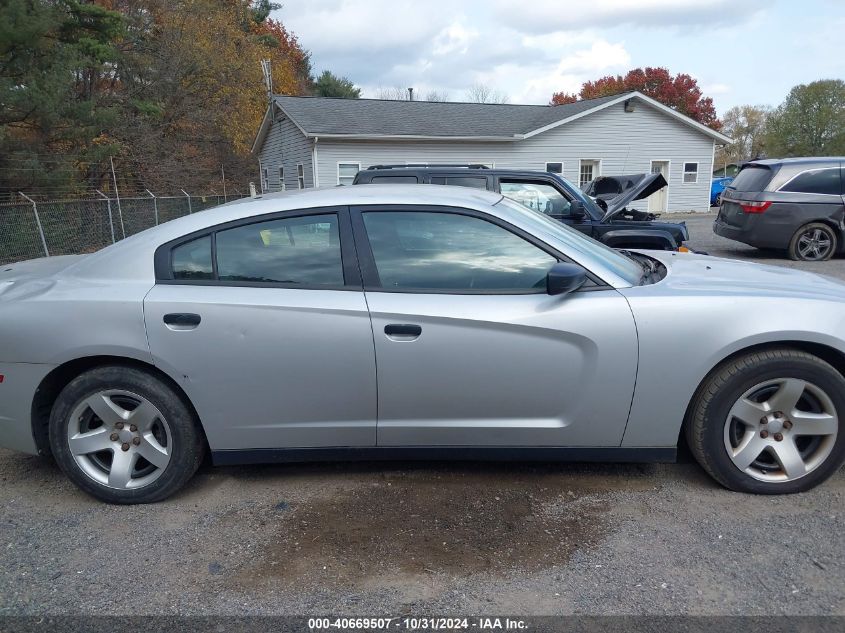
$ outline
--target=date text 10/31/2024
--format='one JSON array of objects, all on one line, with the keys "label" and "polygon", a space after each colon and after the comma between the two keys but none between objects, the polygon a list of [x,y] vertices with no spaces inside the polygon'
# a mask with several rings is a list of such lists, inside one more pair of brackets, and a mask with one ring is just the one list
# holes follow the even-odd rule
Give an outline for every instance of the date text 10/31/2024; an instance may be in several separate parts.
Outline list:
[{"label": "date text 10/31/2024", "polygon": [[388,630],[392,629],[444,631],[455,630],[509,630],[516,631],[528,628],[527,621],[517,618],[483,617],[451,617],[418,617],[386,618],[348,617],[340,618],[323,617],[308,619],[308,630]]}]

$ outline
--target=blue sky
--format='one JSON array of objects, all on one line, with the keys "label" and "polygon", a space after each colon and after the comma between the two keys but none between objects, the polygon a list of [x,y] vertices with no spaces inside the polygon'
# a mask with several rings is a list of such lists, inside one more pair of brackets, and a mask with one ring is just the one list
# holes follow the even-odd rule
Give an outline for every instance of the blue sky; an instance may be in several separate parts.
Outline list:
[{"label": "blue sky", "polygon": [[583,81],[649,64],[691,74],[714,100],[718,113],[739,104],[779,104],[793,85],[823,78],[845,78],[845,54],[841,53],[845,34],[845,0],[366,0],[311,0],[286,4],[273,14],[294,31],[311,54],[315,73],[327,69],[350,78],[363,89],[364,96],[375,97],[381,88],[413,86],[420,95],[435,89],[453,100],[464,100],[467,88],[479,82],[508,95],[510,103],[546,103],[555,90],[577,91]]}]

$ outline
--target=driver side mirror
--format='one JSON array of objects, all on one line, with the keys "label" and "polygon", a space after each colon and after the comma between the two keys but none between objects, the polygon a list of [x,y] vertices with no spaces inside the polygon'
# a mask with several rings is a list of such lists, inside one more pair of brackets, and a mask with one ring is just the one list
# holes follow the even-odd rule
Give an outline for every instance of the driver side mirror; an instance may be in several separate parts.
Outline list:
[{"label": "driver side mirror", "polygon": [[547,275],[547,294],[552,295],[562,295],[571,293],[578,289],[585,283],[587,278],[585,269],[575,264],[559,262],[552,266]]},{"label": "driver side mirror", "polygon": [[584,203],[580,200],[573,200],[570,204],[569,215],[573,220],[580,221],[585,218],[586,214]]}]

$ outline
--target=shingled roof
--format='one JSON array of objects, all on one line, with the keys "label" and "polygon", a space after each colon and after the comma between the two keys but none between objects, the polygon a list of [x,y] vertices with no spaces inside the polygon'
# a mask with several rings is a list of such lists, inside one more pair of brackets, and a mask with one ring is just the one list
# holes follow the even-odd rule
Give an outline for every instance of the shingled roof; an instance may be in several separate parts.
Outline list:
[{"label": "shingled roof", "polygon": [[362,135],[395,136],[494,137],[523,135],[553,122],[572,116],[618,97],[614,95],[560,106],[492,104],[333,98],[276,96],[274,101],[307,135]]},{"label": "shingled roof", "polygon": [[[729,138],[638,92],[630,92],[562,105],[526,105],[328,98],[275,95],[273,105],[280,110],[308,137],[324,137],[358,139],[471,139],[497,141],[520,140],[618,103],[633,99],[641,100],[722,143],[731,142]],[[270,107],[255,140],[253,152],[261,145],[271,120]]]}]

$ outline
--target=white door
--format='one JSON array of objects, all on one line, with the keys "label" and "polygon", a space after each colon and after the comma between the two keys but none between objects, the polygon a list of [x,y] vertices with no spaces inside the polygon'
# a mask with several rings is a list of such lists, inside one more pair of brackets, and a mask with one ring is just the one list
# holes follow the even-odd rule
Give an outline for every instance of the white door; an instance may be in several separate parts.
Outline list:
[{"label": "white door", "polygon": [[[668,211],[668,185],[652,195],[648,199],[648,211],[654,213],[662,213]],[[651,173],[661,173],[667,182],[669,182],[669,161],[663,160],[651,160]]]}]

